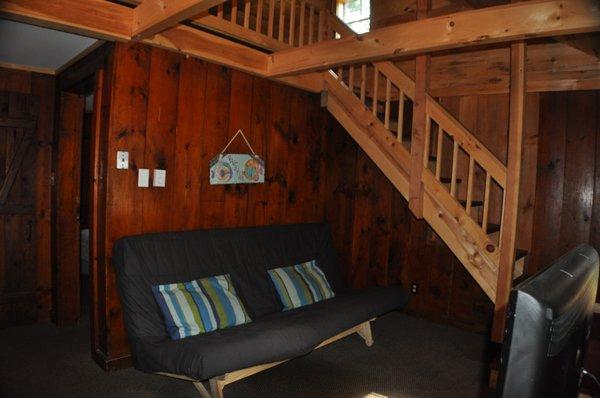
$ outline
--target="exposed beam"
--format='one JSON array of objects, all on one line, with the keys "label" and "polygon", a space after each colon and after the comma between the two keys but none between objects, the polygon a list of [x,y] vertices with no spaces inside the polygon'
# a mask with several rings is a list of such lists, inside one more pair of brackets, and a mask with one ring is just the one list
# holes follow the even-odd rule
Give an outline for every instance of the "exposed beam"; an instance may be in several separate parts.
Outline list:
[{"label": "exposed beam", "polygon": [[511,44],[511,68],[508,153],[507,168],[507,182],[504,194],[504,207],[502,217],[500,239],[500,255],[493,325],[492,330],[492,341],[502,342],[505,326],[507,306],[512,285],[516,248],[517,223],[519,206],[519,192],[521,173],[524,131],[525,127],[526,66],[526,46],[524,42]]},{"label": "exposed beam", "polygon": [[226,0],[143,0],[133,11],[133,23],[132,36],[134,40],[141,40],[152,36],[174,26],[184,20],[195,16],[210,9],[224,2]]},{"label": "exposed beam", "polygon": [[58,1],[38,0],[1,0],[0,5],[0,17],[49,28],[65,31],[95,38],[122,41],[130,40],[133,17],[132,10],[121,5],[102,0],[62,0]]},{"label": "exposed beam", "polygon": [[266,67],[267,55],[257,50],[251,49],[245,46],[217,36],[189,27],[180,25],[180,26],[166,30],[150,39],[147,39],[142,42],[169,50],[181,52],[195,57],[219,64],[229,66],[253,74],[260,74],[264,73]]},{"label": "exposed beam", "polygon": [[[46,0],[1,0],[0,5],[0,16],[7,18],[59,30],[86,35],[95,38],[120,41],[129,41],[131,37],[131,26],[134,9],[102,0],[63,0],[51,2]],[[169,29],[149,39],[144,39],[143,43],[178,52],[246,72],[257,76],[266,77],[266,66],[268,55],[262,52],[211,34],[185,26],[178,26]],[[282,78],[273,78],[273,80],[311,92],[321,92],[323,85],[322,76],[315,74],[306,74],[301,76],[293,76]]]},{"label": "exposed beam", "polygon": [[415,21],[379,29],[363,34],[322,42],[297,49],[285,50],[272,54],[269,66],[269,75],[280,76],[330,68],[345,64],[380,60],[435,51],[531,38],[600,31],[600,2],[593,0],[538,0],[461,12],[444,16]]}]

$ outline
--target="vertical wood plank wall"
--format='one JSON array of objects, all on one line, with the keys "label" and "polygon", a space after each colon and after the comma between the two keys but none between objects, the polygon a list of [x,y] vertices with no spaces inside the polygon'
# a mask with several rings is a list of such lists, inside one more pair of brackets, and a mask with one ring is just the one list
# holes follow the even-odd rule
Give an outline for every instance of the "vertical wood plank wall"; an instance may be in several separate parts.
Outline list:
[{"label": "vertical wood plank wall", "polygon": [[578,92],[557,92],[540,94],[540,129],[534,224],[533,248],[529,271],[534,272],[548,265],[555,259],[580,243],[587,242],[600,251],[600,91],[582,91]]},{"label": "vertical wood plank wall", "polygon": [[[6,91],[39,96],[39,111],[36,135],[34,141],[37,151],[34,177],[34,181],[20,181],[16,184],[33,184],[31,191],[36,195],[27,202],[35,204],[35,224],[33,228],[33,242],[35,246],[33,257],[28,256],[24,253],[13,253],[12,257],[8,255],[9,251],[24,250],[19,238],[25,236],[19,223],[12,222],[19,229],[11,228],[10,220],[4,220],[0,226],[1,245],[0,254],[0,326],[49,320],[52,306],[52,283],[51,254],[51,198],[50,175],[52,167],[52,145],[54,126],[55,78],[49,75],[18,70],[0,68],[0,91]],[[18,261],[7,263],[6,258],[22,259]],[[30,174],[21,174],[16,178],[30,178]],[[23,164],[24,169],[33,165]],[[33,263],[26,262],[32,259]],[[27,158],[30,162],[32,157]]]},{"label": "vertical wood plank wall", "polygon": [[[426,223],[412,217],[406,202],[365,154],[327,112],[319,108],[319,97],[225,68],[143,46],[116,44],[112,77],[111,115],[108,130],[105,264],[100,275],[98,308],[100,312],[96,340],[99,353],[108,361],[127,357],[129,352],[110,257],[113,242],[122,235],[154,231],[318,221],[325,220],[331,223],[336,245],[347,278],[355,288],[401,282],[408,287],[414,282],[420,286],[408,309],[411,313],[478,331],[487,331],[491,318],[493,305],[445,245],[435,238]],[[508,122],[508,95],[484,95],[442,98],[444,105],[466,125],[479,132],[478,136],[500,159],[505,160]],[[256,185],[210,186],[208,182],[208,164],[238,128],[243,128],[258,153],[266,159],[267,183]],[[167,168],[167,188],[137,188],[137,168]],[[130,171],[115,170],[116,152],[120,148],[130,151]],[[537,120],[537,94],[527,99],[534,104],[532,116]],[[542,187],[536,197],[535,208],[537,213],[539,196],[548,192]],[[230,151],[245,151],[244,146],[237,142]],[[549,142],[540,142],[540,158],[542,149]],[[548,128],[542,119],[541,129]],[[540,231],[533,239],[541,239]]]},{"label": "vertical wood plank wall", "polygon": [[[98,323],[97,350],[108,360],[128,357],[128,348],[110,256],[113,242],[124,235],[156,231],[320,221],[325,220],[331,223],[335,242],[347,279],[356,288],[388,283],[419,284],[419,293],[414,296],[408,310],[412,313],[479,331],[487,330],[493,308],[486,296],[444,244],[434,238],[426,223],[413,217],[406,202],[374,164],[326,110],[320,109],[318,96],[221,67],[145,46],[117,44],[115,49],[108,145],[106,188],[106,263],[100,273],[98,309],[102,319]],[[223,147],[238,128],[244,129],[254,148],[266,161],[266,184],[213,186],[208,184],[208,163]],[[137,188],[137,168],[167,168],[167,188]],[[116,150],[129,150],[130,170],[115,169]],[[240,142],[236,142],[230,151],[247,151]],[[468,116],[478,115],[476,108]]]},{"label": "vertical wood plank wall", "polygon": [[[108,128],[106,180],[106,233],[104,270],[99,273],[98,301],[95,305],[100,312],[96,339],[100,357],[109,360],[126,357],[129,353],[110,255],[114,241],[124,235],[158,231],[322,221],[325,217],[325,210],[328,167],[337,157],[328,158],[326,145],[329,128],[333,123],[319,107],[319,97],[222,67],[146,46],[116,44],[112,76],[111,115]],[[242,128],[256,151],[267,161],[266,184],[217,186],[209,186],[208,171],[209,161],[218,154],[236,131]],[[137,172],[138,168],[167,169],[166,188],[137,188]],[[129,150],[129,170],[116,170],[116,150]],[[235,141],[228,151],[241,153],[249,151],[240,141]]]}]

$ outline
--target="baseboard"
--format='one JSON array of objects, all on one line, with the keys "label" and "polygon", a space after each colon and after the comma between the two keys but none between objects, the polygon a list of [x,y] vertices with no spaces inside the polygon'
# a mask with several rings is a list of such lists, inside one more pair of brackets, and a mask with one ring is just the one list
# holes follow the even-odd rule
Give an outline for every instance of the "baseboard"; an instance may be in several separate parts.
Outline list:
[{"label": "baseboard", "polygon": [[103,353],[98,350],[92,350],[92,358],[100,368],[107,372],[121,370],[132,366],[132,357],[129,355],[127,355],[115,358],[109,358]]}]

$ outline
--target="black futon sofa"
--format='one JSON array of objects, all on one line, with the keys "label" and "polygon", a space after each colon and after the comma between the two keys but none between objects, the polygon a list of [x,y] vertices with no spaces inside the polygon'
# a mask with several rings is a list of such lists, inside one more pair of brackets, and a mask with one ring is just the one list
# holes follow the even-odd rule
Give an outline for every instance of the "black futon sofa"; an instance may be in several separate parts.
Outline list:
[{"label": "black futon sofa", "polygon": [[[355,332],[359,333],[370,345],[372,341],[369,321],[382,314],[404,306],[409,297],[400,286],[380,287],[359,291],[349,290],[343,280],[337,256],[332,244],[330,229],[327,224],[300,224],[294,225],[185,231],[149,234],[125,237],[116,242],[113,253],[113,263],[116,269],[125,322],[135,367],[140,370],[191,380],[205,397],[211,396],[201,382],[209,378],[213,397],[222,396],[225,385],[289,359],[303,355],[318,347]],[[169,338],[161,314],[151,289],[153,285],[182,282],[229,273],[234,286],[252,319],[251,323],[173,341]],[[267,271],[273,268],[293,265],[314,259],[324,272],[335,294],[334,298],[282,313],[282,306]]]}]

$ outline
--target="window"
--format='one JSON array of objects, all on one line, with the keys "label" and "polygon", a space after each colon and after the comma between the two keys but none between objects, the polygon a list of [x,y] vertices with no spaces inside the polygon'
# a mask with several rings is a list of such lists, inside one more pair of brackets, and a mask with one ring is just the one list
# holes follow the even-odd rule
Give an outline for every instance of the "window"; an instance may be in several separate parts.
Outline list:
[{"label": "window", "polygon": [[364,33],[370,31],[370,0],[339,0],[338,2],[337,15],[357,33]]}]

